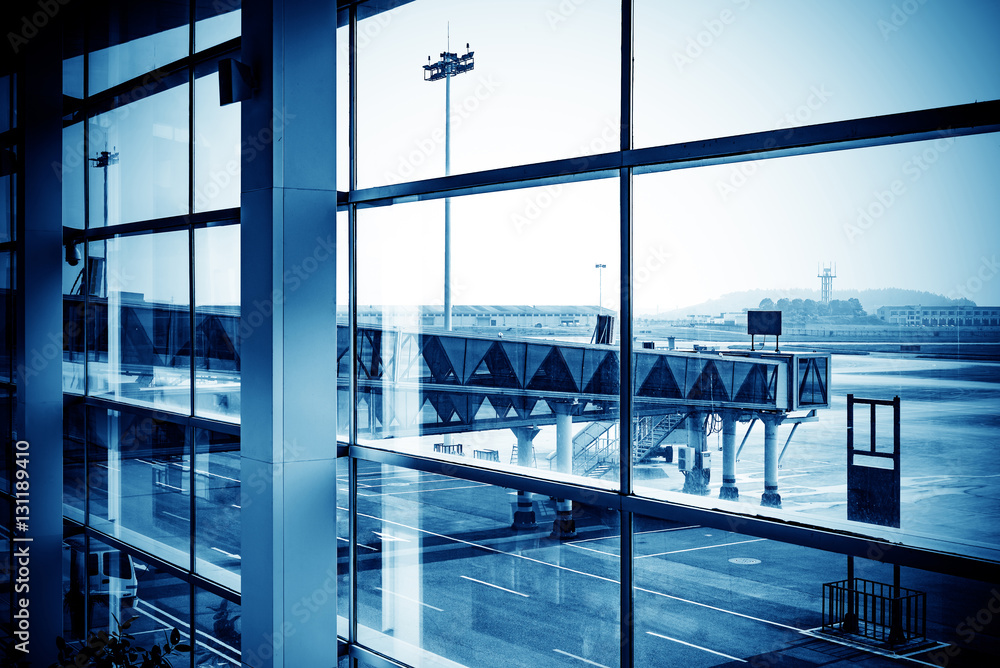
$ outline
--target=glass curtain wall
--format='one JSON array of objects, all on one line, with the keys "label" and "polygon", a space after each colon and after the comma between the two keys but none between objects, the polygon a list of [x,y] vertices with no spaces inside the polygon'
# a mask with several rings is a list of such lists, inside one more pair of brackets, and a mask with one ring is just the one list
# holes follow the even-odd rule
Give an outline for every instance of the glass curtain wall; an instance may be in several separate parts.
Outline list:
[{"label": "glass curtain wall", "polygon": [[217,61],[239,55],[241,2],[128,3],[109,0],[89,5],[84,20],[66,22],[63,90],[67,104],[63,135],[64,334],[63,357],[64,417],[64,581],[68,599],[66,637],[79,642],[126,619],[138,616],[130,631],[139,637],[159,637],[175,628],[194,651],[172,658],[173,665],[240,665],[240,345],[239,104],[220,106]]},{"label": "glass curtain wall", "polygon": [[1000,654],[1000,632],[993,613],[1000,547],[990,516],[1000,462],[994,454],[1000,385],[1000,297],[994,275],[1000,200],[990,185],[1000,118],[1000,77],[986,65],[1000,56],[990,32],[1000,15],[979,3],[840,4],[646,1],[460,3],[420,0],[395,6],[363,2],[339,12],[338,230],[348,241],[338,300],[339,441],[350,448],[338,469],[339,635],[358,665],[556,665],[639,666],[822,663],[837,657],[885,666],[904,656],[936,665],[989,662]]}]

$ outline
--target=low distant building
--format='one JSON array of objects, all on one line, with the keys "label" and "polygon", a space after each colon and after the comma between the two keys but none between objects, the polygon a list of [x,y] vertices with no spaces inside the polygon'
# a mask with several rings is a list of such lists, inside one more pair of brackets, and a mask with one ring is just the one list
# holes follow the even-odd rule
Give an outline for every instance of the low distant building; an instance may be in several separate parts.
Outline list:
[{"label": "low distant building", "polygon": [[885,306],[878,308],[876,312],[878,317],[889,324],[919,326],[935,326],[939,327],[960,326],[1000,326],[1000,307],[964,306]]},{"label": "low distant building", "polygon": [[[457,328],[514,328],[595,327],[598,312],[615,316],[615,310],[593,306],[563,305],[541,306],[513,305],[455,305],[452,309],[452,327]],[[358,309],[358,320],[360,324],[394,327],[415,326],[434,328],[444,327],[444,314],[442,306],[383,306]]]}]

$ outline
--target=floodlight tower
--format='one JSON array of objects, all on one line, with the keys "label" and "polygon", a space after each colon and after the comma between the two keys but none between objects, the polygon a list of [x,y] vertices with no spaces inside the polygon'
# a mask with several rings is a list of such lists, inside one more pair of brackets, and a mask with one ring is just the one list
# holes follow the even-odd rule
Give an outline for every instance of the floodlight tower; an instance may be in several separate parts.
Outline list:
[{"label": "floodlight tower", "polygon": [[834,262],[833,266],[823,264],[822,268],[818,268],[818,272],[817,277],[821,279],[821,299],[824,304],[829,304],[832,298],[832,282],[836,275],[836,266]]},{"label": "floodlight tower", "polygon": [[[446,105],[445,160],[445,176],[450,175],[450,81],[452,77],[474,69],[474,52],[470,51],[467,43],[467,53],[461,56],[450,51],[442,52],[439,61],[431,64],[431,57],[428,55],[428,64],[423,66],[424,71],[424,80],[431,82],[446,79]],[[444,290],[444,312],[445,326],[448,331],[452,329],[451,266],[450,198],[445,198],[445,247]],[[448,46],[450,50],[450,28],[449,26]]]}]

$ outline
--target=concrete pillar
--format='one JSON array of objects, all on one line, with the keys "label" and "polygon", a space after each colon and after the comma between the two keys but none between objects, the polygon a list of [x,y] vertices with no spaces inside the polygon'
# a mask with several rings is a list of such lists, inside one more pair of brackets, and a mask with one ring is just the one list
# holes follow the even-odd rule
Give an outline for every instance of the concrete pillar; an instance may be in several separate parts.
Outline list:
[{"label": "concrete pillar", "polygon": [[[62,165],[62,17],[58,15],[38,28],[37,34],[22,45],[20,72],[17,77],[18,118],[23,134],[22,164],[15,204],[22,214],[15,222],[17,244],[15,267],[15,314],[6,314],[14,329],[13,380],[17,384],[13,433],[3,435],[5,455],[14,466],[10,471],[10,493],[20,500],[28,499],[29,516],[15,515],[24,525],[12,524],[7,543],[11,559],[7,592],[11,605],[11,650],[6,658],[14,665],[27,654],[27,665],[46,666],[56,661],[55,637],[61,634],[63,621],[62,562],[63,425],[62,420],[62,352],[59,343],[63,330],[62,307],[62,233],[61,184],[54,167]],[[14,55],[6,41],[2,52],[6,63],[13,63]],[[26,482],[14,478],[14,471],[23,469],[30,475]],[[16,595],[11,592],[16,583],[30,587]],[[47,355],[54,348],[53,360]]]},{"label": "concrete pillar", "polygon": [[781,420],[776,416],[765,416],[762,420],[764,424],[764,456],[765,462],[764,478],[765,488],[761,502],[761,506],[781,508],[781,500],[778,491],[778,459],[777,428]]},{"label": "concrete pillar", "polygon": [[730,411],[722,413],[722,437],[723,459],[722,485],[719,498],[729,500],[738,500],[739,494],[736,484],[736,446],[735,442],[736,420],[736,414]]},{"label": "concrete pillar", "polygon": [[241,297],[242,427],[241,431],[242,581],[242,662],[250,668],[282,668],[330,664],[330,638],[337,628],[337,546],[334,517],[336,505],[336,443],[337,359],[331,337],[336,331],[336,98],[333,83],[337,79],[336,4],[320,0],[244,0],[242,7],[242,45],[240,60],[252,68],[258,85],[251,98],[241,102],[241,136],[255,147],[241,157]]},{"label": "concrete pillar", "polygon": [[[513,520],[511,528],[515,530],[531,530],[537,528],[536,517],[533,509],[530,493],[518,490],[516,506],[513,513]],[[541,430],[536,427],[530,426],[528,427],[518,427],[511,429],[517,437],[517,443],[518,453],[517,462],[519,466],[532,466],[534,460],[532,440]]]},{"label": "concrete pillar", "polygon": [[703,463],[707,449],[707,439],[704,425],[705,413],[696,412],[687,418],[687,446],[695,450],[695,461],[694,468],[686,473],[684,485],[682,491],[693,494],[705,495],[709,493],[708,484],[710,477],[710,468],[704,467]]},{"label": "concrete pillar", "polygon": [[572,416],[571,412],[556,406],[556,458],[557,472],[571,474],[573,471]]},{"label": "concrete pillar", "polygon": [[[557,445],[556,456],[557,470],[561,473],[573,473],[572,417],[578,406],[578,404],[549,402],[556,414],[556,441]],[[563,540],[576,537],[575,523],[572,517],[572,502],[564,499],[555,499],[557,516],[553,523],[551,537]]]}]

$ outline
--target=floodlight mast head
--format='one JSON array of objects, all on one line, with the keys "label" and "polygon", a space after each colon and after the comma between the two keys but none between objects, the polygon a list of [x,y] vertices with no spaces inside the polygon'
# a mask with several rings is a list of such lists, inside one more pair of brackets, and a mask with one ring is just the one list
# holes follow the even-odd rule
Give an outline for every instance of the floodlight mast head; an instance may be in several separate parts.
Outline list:
[{"label": "floodlight mast head", "polygon": [[460,56],[456,53],[452,52],[444,52],[440,53],[440,60],[435,63],[430,63],[431,57],[428,55],[428,64],[422,67],[425,71],[424,76],[425,81],[435,81],[470,71],[474,69],[474,52],[469,50],[469,45],[467,42],[467,50],[466,54]]}]

